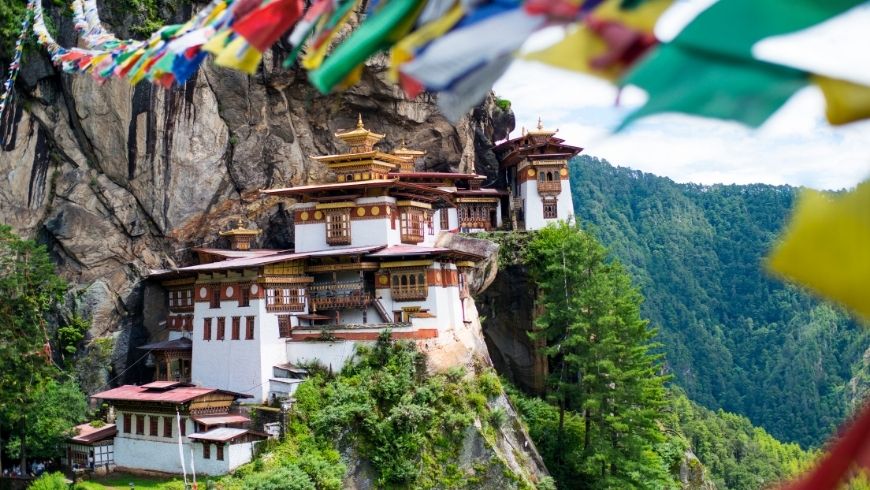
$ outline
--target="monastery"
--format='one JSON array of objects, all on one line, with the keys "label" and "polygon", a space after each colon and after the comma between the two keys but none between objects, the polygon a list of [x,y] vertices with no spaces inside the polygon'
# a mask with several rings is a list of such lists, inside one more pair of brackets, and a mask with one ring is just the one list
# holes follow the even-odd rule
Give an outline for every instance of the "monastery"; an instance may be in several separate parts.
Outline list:
[{"label": "monastery", "polygon": [[568,145],[541,125],[493,148],[501,163],[498,178],[488,183],[483,175],[447,172],[419,172],[415,164],[425,153],[404,147],[386,153],[375,147],[385,136],[366,129],[360,116],[355,128],[335,135],[347,148],[346,153],[312,157],[334,173],[336,182],[265,190],[261,194],[285,198],[293,211],[295,250],[258,249],[253,246],[260,231],[241,226],[219,233],[229,241],[229,248],[195,248],[198,264],[150,274],[168,291],[167,339],[142,346],[155,368],[155,382],[141,386],[123,386],[93,396],[112,405],[118,415],[114,449],[114,465],[180,474],[179,456],[160,445],[184,443],[197,446],[194,466],[203,473],[222,474],[251,459],[254,445],[266,435],[246,428],[250,421],[236,409],[238,402],[261,404],[289,398],[306,375],[302,367],[313,363],[338,371],[353,355],[357,343],[374,341],[388,328],[393,338],[414,340],[426,349],[451,341],[454,333],[470,327],[465,315],[470,271],[485,256],[441,245],[443,234],[504,230],[536,230],[555,220],[572,220],[573,209],[566,162],[583,149]]}]

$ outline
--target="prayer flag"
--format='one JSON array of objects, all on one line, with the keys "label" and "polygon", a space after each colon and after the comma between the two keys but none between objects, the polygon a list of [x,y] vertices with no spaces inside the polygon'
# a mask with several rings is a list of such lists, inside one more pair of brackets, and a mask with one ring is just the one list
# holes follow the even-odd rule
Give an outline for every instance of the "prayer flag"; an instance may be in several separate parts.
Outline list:
[{"label": "prayer flag", "polygon": [[826,116],[831,125],[840,125],[863,119],[870,118],[870,87],[841,80],[818,76],[813,76],[812,80],[821,90],[826,100]]},{"label": "prayer flag", "polygon": [[261,53],[269,49],[280,37],[284,32],[288,30],[301,14],[303,6],[301,0],[275,0],[257,9],[252,11],[243,18],[234,23],[232,29],[241,36],[245,38],[250,45]]},{"label": "prayer flag", "polygon": [[853,191],[841,196],[832,197],[816,191],[805,191],[779,244],[775,247],[768,260],[768,265],[772,271],[809,288],[820,295],[841,303],[865,318],[870,319],[870,181],[865,181]]}]

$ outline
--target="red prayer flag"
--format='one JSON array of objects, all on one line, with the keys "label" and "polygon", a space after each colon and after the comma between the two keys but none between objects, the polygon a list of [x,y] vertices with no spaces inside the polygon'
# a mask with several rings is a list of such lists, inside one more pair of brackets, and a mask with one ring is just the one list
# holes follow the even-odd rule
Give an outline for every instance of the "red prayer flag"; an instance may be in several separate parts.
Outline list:
[{"label": "red prayer flag", "polygon": [[297,21],[302,12],[303,6],[301,0],[276,0],[252,11],[233,25],[232,30],[247,40],[249,44],[262,53],[269,49],[280,37],[287,30]]},{"label": "red prayer flag", "polygon": [[854,465],[866,469],[870,469],[870,415],[870,402],[864,406],[861,413],[850,425],[839,438],[812,471],[799,480],[782,486],[780,490],[812,490],[836,488]]}]

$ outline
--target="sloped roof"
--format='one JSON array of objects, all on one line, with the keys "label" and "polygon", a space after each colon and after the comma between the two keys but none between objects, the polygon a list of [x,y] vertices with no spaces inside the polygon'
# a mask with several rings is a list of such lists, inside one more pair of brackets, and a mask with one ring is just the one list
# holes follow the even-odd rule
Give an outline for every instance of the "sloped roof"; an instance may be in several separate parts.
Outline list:
[{"label": "sloped roof", "polygon": [[247,429],[221,427],[219,428],[213,429],[203,433],[195,433],[188,436],[190,439],[217,442],[225,442],[239,437],[249,432]]},{"label": "sloped roof", "polygon": [[186,337],[182,337],[177,339],[158,342],[143,345],[138,347],[138,349],[147,350],[170,351],[192,350],[192,340]]},{"label": "sloped roof", "polygon": [[252,395],[245,394],[212,388],[192,386],[178,386],[168,389],[147,388],[146,386],[125,385],[95,394],[91,397],[109,401],[134,401],[160,403],[183,404],[201,396],[212,393],[222,393],[238,398],[252,398]]},{"label": "sloped roof", "polygon": [[75,427],[76,435],[70,438],[70,441],[85,444],[90,444],[104,440],[113,437],[117,434],[117,429],[115,424],[106,424],[99,427],[92,426],[91,423],[84,423]]},{"label": "sloped roof", "polygon": [[231,414],[225,415],[214,415],[193,417],[193,420],[207,426],[214,425],[227,424],[244,423],[251,422],[249,418],[241,415]]}]

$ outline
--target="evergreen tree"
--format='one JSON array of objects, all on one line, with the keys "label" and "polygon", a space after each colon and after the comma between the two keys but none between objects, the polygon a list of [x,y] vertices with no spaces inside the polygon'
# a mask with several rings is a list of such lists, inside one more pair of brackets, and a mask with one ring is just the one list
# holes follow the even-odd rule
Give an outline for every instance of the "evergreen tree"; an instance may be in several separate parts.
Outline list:
[{"label": "evergreen tree", "polygon": [[641,297],[618,262],[608,260],[605,250],[592,236],[573,225],[562,223],[539,231],[529,244],[526,261],[539,290],[539,302],[543,310],[536,321],[535,339],[545,343],[544,352],[550,362],[549,396],[559,409],[556,447],[564,446],[566,412],[575,412],[584,420],[581,461],[566,461],[557,455],[556,465],[560,467],[569,464],[583,475],[590,488],[661,488],[667,484],[667,472],[657,470],[661,465],[651,447],[662,439],[659,427],[660,412],[665,403],[664,377],[659,374],[658,356],[651,353],[653,332],[640,317]]}]

